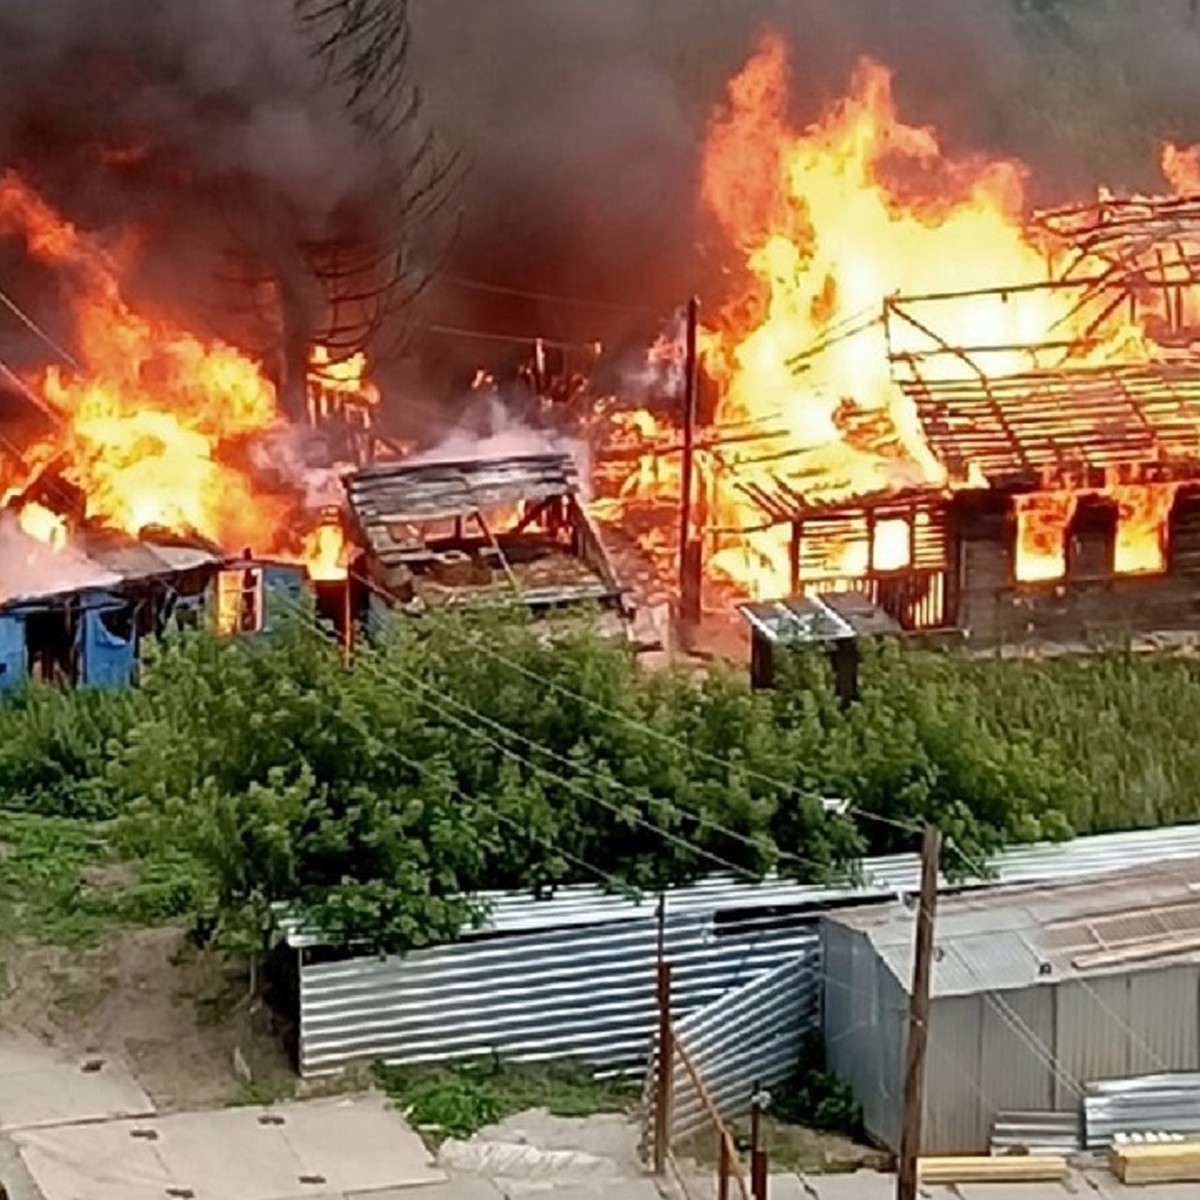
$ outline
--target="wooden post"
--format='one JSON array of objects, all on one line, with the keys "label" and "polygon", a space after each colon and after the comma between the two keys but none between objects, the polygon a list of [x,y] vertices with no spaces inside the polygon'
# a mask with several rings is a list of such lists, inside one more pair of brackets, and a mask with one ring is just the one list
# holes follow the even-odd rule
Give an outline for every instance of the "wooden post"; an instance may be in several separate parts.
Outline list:
[{"label": "wooden post", "polygon": [[353,573],[348,565],[346,572],[343,593],[343,632],[342,643],[344,665],[349,666],[352,657],[354,645],[353,599],[352,595],[353,579]]},{"label": "wooden post", "polygon": [[934,924],[936,915],[938,866],[940,850],[940,834],[936,828],[929,826],[925,830],[921,855],[921,883],[916,925],[915,946],[908,1026],[899,1167],[897,1178],[897,1200],[917,1200],[918,1191],[917,1165],[921,1151],[925,1057],[928,1037]]},{"label": "wooden post", "polygon": [[665,896],[660,895],[658,904],[657,985],[658,1027],[658,1056],[654,1111],[653,1162],[655,1173],[661,1177],[665,1174],[671,1139],[671,1111],[673,1095],[674,1038],[671,1020],[671,968],[665,953]]},{"label": "wooden post", "polygon": [[753,1200],[767,1200],[768,1163],[766,1150],[761,1146],[761,1132],[762,1098],[759,1084],[756,1080],[753,1089],[751,1112],[751,1170],[750,1187]]},{"label": "wooden post", "polygon": [[718,1169],[718,1188],[717,1192],[718,1200],[729,1200],[729,1183],[732,1172],[732,1164],[728,1139],[721,1130],[718,1135],[719,1140]]},{"label": "wooden post", "polygon": [[698,354],[697,350],[699,302],[694,296],[688,303],[686,316],[685,369],[683,404],[683,434],[680,503],[679,578],[681,614],[685,626],[698,623],[701,608],[702,552],[698,544],[694,543],[692,525],[695,427],[697,411]]}]

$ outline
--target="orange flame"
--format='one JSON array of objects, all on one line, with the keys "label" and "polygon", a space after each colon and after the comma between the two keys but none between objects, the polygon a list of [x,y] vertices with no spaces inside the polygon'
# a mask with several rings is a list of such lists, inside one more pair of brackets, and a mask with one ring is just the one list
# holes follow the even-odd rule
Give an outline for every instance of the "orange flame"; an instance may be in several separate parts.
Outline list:
[{"label": "orange flame", "polygon": [[25,534],[42,542],[57,550],[66,546],[68,530],[65,518],[58,513],[36,502],[31,502],[22,506],[17,515],[18,526]]},{"label": "orange flame", "polygon": [[[770,33],[728,88],[727,106],[710,124],[702,166],[702,199],[727,239],[742,253],[751,289],[723,311],[701,342],[706,370],[720,386],[719,426],[761,432],[724,445],[719,462],[704,471],[711,568],[751,596],[783,595],[791,588],[790,530],[765,520],[757,498],[785,487],[810,504],[834,504],[910,487],[941,489],[952,485],[928,446],[913,406],[894,384],[891,360],[912,350],[913,330],[880,319],[888,297],[965,292],[1043,282],[1048,277],[1044,248],[1024,224],[1024,166],[1012,160],[946,155],[934,129],[909,124],[896,112],[888,69],[868,58],[859,63],[847,94],[802,131],[788,124],[789,55],[782,38]],[[958,297],[939,312],[938,332],[951,344],[988,346],[988,370],[998,374],[1028,370],[1028,356],[1008,349],[1049,335],[1079,339],[1091,318],[1074,313],[1072,296],[1051,290],[1023,294],[1019,305],[997,294]],[[912,560],[912,532],[902,519],[875,530],[873,547],[853,532],[827,567],[839,580],[904,567]],[[1028,501],[1018,512],[1018,577],[1035,580],[1061,575],[1062,557],[1051,531],[1070,517]],[[1154,570],[1161,500],[1127,498],[1120,506],[1117,571]],[[1145,361],[1151,349],[1142,329],[1121,329],[1086,351],[1088,363]],[[1200,152],[1165,149],[1163,170],[1178,188],[1200,185]],[[663,471],[642,466],[629,477],[631,493],[645,499],[663,487]],[[967,463],[966,479],[972,487],[984,484],[978,467]],[[948,370],[970,373],[965,361]]]},{"label": "orange flame", "polygon": [[316,581],[328,582],[346,579],[348,574],[347,557],[348,549],[344,532],[340,524],[331,521],[322,524],[305,536],[302,556],[310,577]]},{"label": "orange flame", "polygon": [[60,457],[67,465],[66,478],[87,494],[89,515],[134,535],[151,524],[198,533],[222,545],[270,549],[283,525],[287,503],[263,494],[232,461],[239,447],[277,425],[279,418],[274,389],[254,362],[226,343],[203,340],[166,319],[135,312],[123,297],[113,255],[60,217],[12,173],[0,177],[0,235],[21,237],[32,256],[59,269],[68,286],[76,327],[80,368],[50,367],[34,383],[60,421],[57,430],[25,455],[31,472]]}]

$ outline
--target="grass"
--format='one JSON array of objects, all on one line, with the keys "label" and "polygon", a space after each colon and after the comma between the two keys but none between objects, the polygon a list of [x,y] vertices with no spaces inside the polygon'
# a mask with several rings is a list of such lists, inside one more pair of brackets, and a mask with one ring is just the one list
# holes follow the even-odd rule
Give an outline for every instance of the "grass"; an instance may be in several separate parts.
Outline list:
[{"label": "grass", "polygon": [[111,828],[107,823],[28,814],[0,813],[0,940],[32,939],[44,944],[77,947],[94,944],[105,931],[119,925],[150,925],[182,915],[192,901],[194,885],[186,864],[167,856],[159,861],[132,863],[124,859],[110,838]]},{"label": "grass", "polygon": [[514,1064],[495,1059],[486,1062],[405,1067],[376,1067],[376,1081],[421,1132],[435,1140],[469,1137],[480,1129],[532,1108],[542,1108],[559,1117],[583,1117],[598,1113],[627,1111],[639,1099],[639,1084],[627,1080],[597,1080],[588,1068],[574,1064]]},{"label": "grass", "polygon": [[297,1082],[294,1077],[285,1075],[276,1075],[268,1077],[239,1081],[235,1091],[226,1102],[227,1107],[266,1107],[296,1099]]}]

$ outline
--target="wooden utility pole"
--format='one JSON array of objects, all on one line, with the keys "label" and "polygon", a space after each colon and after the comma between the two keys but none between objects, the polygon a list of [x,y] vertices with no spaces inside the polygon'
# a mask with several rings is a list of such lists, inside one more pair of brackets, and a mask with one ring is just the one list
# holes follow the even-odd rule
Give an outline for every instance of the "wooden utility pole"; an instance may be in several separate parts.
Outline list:
[{"label": "wooden utility pole", "polygon": [[660,894],[658,905],[657,972],[658,1040],[658,1056],[654,1095],[653,1164],[655,1173],[660,1176],[665,1175],[671,1134],[671,1111],[673,1096],[674,1036],[671,1020],[671,965],[666,959],[665,930],[666,905],[665,896]]},{"label": "wooden utility pole", "polygon": [[681,470],[679,559],[681,616],[685,626],[693,626],[699,623],[701,605],[701,583],[703,566],[700,545],[693,537],[693,482],[698,390],[698,336],[699,300],[693,297],[688,303],[686,312],[685,365],[683,404],[683,437]]},{"label": "wooden utility pole", "polygon": [[897,1200],[918,1200],[918,1161],[921,1151],[925,1064],[929,1020],[934,927],[936,914],[940,834],[936,828],[929,826],[925,830],[921,855],[921,882],[916,924],[915,946],[908,1025],[899,1166],[897,1178]]}]

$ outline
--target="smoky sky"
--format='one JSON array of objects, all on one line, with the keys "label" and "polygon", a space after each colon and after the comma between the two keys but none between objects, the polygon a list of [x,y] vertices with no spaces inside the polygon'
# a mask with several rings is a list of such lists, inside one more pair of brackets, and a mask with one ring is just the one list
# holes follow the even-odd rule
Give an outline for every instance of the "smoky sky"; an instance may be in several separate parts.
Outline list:
[{"label": "smoky sky", "polygon": [[[410,69],[424,96],[422,126],[462,157],[465,173],[443,215],[457,232],[449,248],[420,228],[406,231],[410,256],[440,270],[443,280],[423,298],[426,324],[481,332],[539,333],[563,339],[640,337],[692,291],[718,299],[728,256],[698,210],[698,172],[705,125],[765,25],[782,30],[792,49],[794,119],[802,125],[845,89],[856,59],[869,53],[893,68],[902,116],[938,127],[951,151],[1013,154],[1028,163],[1034,202],[1087,196],[1099,181],[1118,188],[1153,186],[1157,138],[1200,138],[1200,38],[1185,0],[567,0],[409,0],[413,29]],[[184,299],[204,293],[219,264],[230,218],[254,221],[254,236],[286,259],[289,246],[347,209],[375,202],[391,150],[356,140],[340,90],[323,77],[289,0],[0,0],[0,165],[17,167],[86,224],[134,222],[146,233],[149,284]],[[526,300],[464,286],[461,281],[600,301],[596,308]],[[479,360],[488,343],[458,340],[463,358]]]},{"label": "smoky sky", "polygon": [[[1154,185],[1156,138],[1200,136],[1200,35],[1191,23],[1188,0],[884,0],[602,0],[414,0],[414,22],[430,117],[449,141],[462,148],[471,172],[463,187],[461,236],[452,263],[456,274],[524,288],[664,308],[698,288],[708,297],[720,292],[721,250],[697,210],[699,156],[706,122],[764,25],[782,30],[792,48],[794,120],[801,126],[844,91],[857,58],[871,54],[892,68],[902,117],[938,126],[948,150],[1020,156],[1029,166],[1029,198],[1038,203],[1090,196],[1099,181],[1118,188]],[[501,300],[447,284],[438,295],[464,321],[540,327],[563,336],[619,326],[615,314]]]}]

